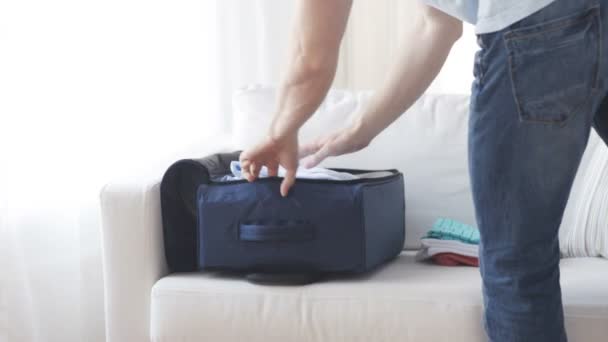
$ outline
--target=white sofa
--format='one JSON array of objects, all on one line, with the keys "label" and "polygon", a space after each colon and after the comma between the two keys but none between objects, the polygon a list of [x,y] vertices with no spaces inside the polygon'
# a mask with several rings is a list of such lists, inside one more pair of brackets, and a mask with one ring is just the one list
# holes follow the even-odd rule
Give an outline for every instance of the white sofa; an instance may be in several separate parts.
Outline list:
[{"label": "white sofa", "polygon": [[[475,224],[468,182],[466,154],[466,137],[468,97],[458,95],[425,95],[401,118],[379,137],[365,151],[325,161],[327,166],[379,169],[395,167],[404,172],[406,185],[406,250],[393,262],[372,273],[357,277],[337,278],[301,287],[265,286],[255,285],[237,277],[228,277],[215,273],[167,274],[162,241],[159,187],[162,168],[148,177],[108,184],[101,192],[106,300],[106,333],[109,342],[164,341],[425,341],[473,342],[485,340],[482,324],[482,302],[479,270],[471,267],[445,267],[414,261],[414,255],[420,237],[437,217],[444,216]],[[600,258],[562,259],[562,284],[567,328],[570,342],[608,342],[608,260]],[[270,87],[253,86],[239,90],[234,97],[234,115],[231,135],[208,138],[172,158],[197,157],[216,152],[240,149],[255,141],[264,132],[272,113],[275,91]],[[302,140],[337,128],[346,123],[370,94],[333,90],[311,122],[302,130]]]}]

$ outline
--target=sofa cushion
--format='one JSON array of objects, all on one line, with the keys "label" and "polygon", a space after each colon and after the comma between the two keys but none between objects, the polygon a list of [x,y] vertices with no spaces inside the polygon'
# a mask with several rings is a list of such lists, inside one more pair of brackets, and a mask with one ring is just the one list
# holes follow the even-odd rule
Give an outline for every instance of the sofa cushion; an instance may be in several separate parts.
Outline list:
[{"label": "sofa cushion", "polygon": [[[237,276],[210,272],[195,274],[173,274],[158,281],[153,287],[151,297],[151,335],[153,341],[391,341],[415,342],[424,341],[468,342],[483,341],[481,282],[478,269],[470,267],[444,267],[426,263],[415,262],[413,252],[403,252],[396,261],[368,275],[345,278],[335,278],[303,287],[262,286],[249,283]],[[562,284],[567,328],[570,341],[603,342],[608,331],[608,260],[596,258],[562,259]]]},{"label": "sofa cushion", "polygon": [[[406,227],[405,248],[415,249],[420,247],[420,239],[438,217],[449,217],[475,226],[475,217],[468,177],[467,150],[468,95],[427,94],[422,96],[407,112],[383,132],[365,149],[356,153],[327,159],[321,166],[366,169],[396,168],[404,173],[406,201]],[[235,147],[244,149],[258,142],[268,130],[274,110],[276,91],[273,87],[251,85],[235,93],[233,101],[233,135]],[[316,113],[304,126],[300,132],[300,141],[305,142],[343,127],[355,117],[357,110],[369,100],[372,92],[354,92],[339,90],[331,90]]]}]

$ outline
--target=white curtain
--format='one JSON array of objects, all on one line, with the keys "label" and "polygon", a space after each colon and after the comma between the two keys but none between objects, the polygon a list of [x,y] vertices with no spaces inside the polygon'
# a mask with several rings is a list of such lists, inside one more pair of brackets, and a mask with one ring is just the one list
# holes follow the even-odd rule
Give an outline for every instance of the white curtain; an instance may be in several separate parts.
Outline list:
[{"label": "white curtain", "polygon": [[176,1],[123,0],[86,1],[75,0],[21,0],[0,2],[0,341],[56,341],[61,342],[104,341],[103,295],[98,194],[103,184],[120,175],[134,172],[191,144],[209,132],[225,129],[224,118],[230,114],[220,112],[219,94],[224,91],[217,68],[217,10],[215,1],[184,0]]},{"label": "white curtain", "polygon": [[[230,100],[233,89],[249,83],[277,84],[285,62],[290,24],[295,6],[294,0],[116,0],[94,1],[68,0],[0,1],[0,341],[104,341],[103,295],[98,194],[103,184],[123,174],[135,173],[195,142],[209,132],[230,129]],[[382,81],[412,14],[408,3],[397,0],[374,1],[358,0],[343,45],[335,87],[372,90]],[[474,37],[469,37],[457,48],[433,88],[439,91],[468,92]]]},{"label": "white curtain", "polygon": [[[251,84],[278,84],[286,61],[291,23],[296,5],[296,0],[223,0],[218,2],[218,13],[217,17],[219,37],[218,52],[218,69],[222,71],[221,81],[224,85],[223,89],[232,90]],[[232,91],[225,91],[220,96],[222,112],[229,112],[231,108],[231,101]],[[226,120],[225,124],[230,126],[231,122]]]}]

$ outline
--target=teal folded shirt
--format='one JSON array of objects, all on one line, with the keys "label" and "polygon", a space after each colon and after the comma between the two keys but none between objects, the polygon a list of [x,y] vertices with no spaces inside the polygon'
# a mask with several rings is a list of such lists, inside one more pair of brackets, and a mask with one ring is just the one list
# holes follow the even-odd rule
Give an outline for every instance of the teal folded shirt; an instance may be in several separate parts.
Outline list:
[{"label": "teal folded shirt", "polygon": [[432,228],[423,238],[431,238],[445,240],[455,240],[471,244],[479,244],[480,238],[478,229],[474,227],[455,220],[444,218],[440,218],[435,221]]}]

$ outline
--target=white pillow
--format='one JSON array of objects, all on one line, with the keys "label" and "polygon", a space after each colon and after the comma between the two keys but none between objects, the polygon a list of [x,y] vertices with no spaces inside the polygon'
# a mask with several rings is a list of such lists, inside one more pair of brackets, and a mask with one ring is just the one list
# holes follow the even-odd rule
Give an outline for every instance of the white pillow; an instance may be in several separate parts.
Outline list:
[{"label": "white pillow", "polygon": [[[468,174],[467,151],[468,95],[424,95],[416,104],[380,135],[365,149],[356,153],[326,160],[322,165],[328,167],[339,167],[363,169],[381,169],[396,168],[403,172],[405,181],[406,205],[406,231],[405,248],[419,248],[421,238],[438,217],[449,217],[475,226],[475,219]],[[257,142],[267,131],[275,106],[275,90],[271,87],[252,85],[237,91],[233,99],[233,135],[235,148],[245,148]],[[323,104],[301,131],[299,141],[304,142],[343,127],[352,120],[357,108],[370,98],[371,92],[355,92],[331,90]]]},{"label": "white pillow", "polygon": [[608,149],[599,136],[593,131],[590,137],[589,142],[571,192],[569,201],[559,233],[560,249],[563,256],[568,257],[608,257]]}]

